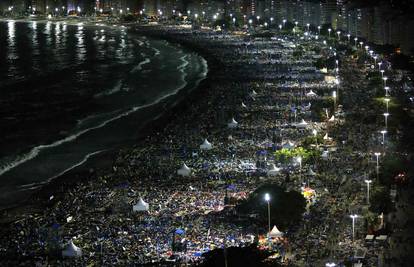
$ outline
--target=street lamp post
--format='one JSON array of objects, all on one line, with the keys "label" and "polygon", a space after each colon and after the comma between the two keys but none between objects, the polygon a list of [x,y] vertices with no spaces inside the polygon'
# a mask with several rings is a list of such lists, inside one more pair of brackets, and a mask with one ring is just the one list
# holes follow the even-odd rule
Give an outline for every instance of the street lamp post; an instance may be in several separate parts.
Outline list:
[{"label": "street lamp post", "polygon": [[335,113],[336,107],[336,103],[337,95],[336,91],[333,91],[332,95],[334,103],[333,109],[334,111],[334,115]]},{"label": "street lamp post", "polygon": [[270,219],[270,197],[269,193],[266,193],[264,197],[265,201],[267,202],[268,208],[268,232],[269,234],[271,230],[270,226],[271,228],[270,224],[271,226]]},{"label": "street lamp post", "polygon": [[352,242],[354,242],[355,238],[355,221],[357,217],[358,219],[358,215],[354,214],[353,214],[351,215],[350,216],[351,220],[352,218]]},{"label": "street lamp post", "polygon": [[331,34],[332,29],[330,28],[328,28],[328,35],[330,38]]},{"label": "street lamp post", "polygon": [[380,132],[382,135],[382,145],[385,146],[385,134],[388,132],[385,130],[381,130]]},{"label": "street lamp post", "polygon": [[381,68],[382,62],[378,62],[378,67],[381,72]]},{"label": "street lamp post", "polygon": [[370,185],[372,182],[372,180],[364,180],[367,185],[367,205],[371,204],[370,203]]},{"label": "street lamp post", "polygon": [[317,28],[318,28],[318,35],[320,35],[321,28],[320,24]]},{"label": "street lamp post", "polygon": [[[388,107],[391,99],[387,98],[384,98],[385,106],[385,107],[388,113]],[[385,89],[385,94],[388,95],[388,92],[389,88]]]},{"label": "street lamp post", "polygon": [[384,87],[388,86],[386,84],[386,83],[388,79],[389,78],[385,76],[382,78],[384,82]]},{"label": "street lamp post", "polygon": [[391,115],[387,112],[383,114],[385,119],[385,127],[387,130],[388,124],[388,116]]},{"label": "street lamp post", "polygon": [[[385,96],[388,97],[389,95],[389,89],[391,89],[387,86],[384,87],[385,92]],[[388,104],[387,106],[387,113],[388,111]]]},{"label": "street lamp post", "polygon": [[378,152],[375,152],[374,154],[376,157],[376,167],[379,168],[379,156],[382,154]]},{"label": "street lamp post", "polygon": [[355,47],[357,47],[357,43],[358,39],[356,36],[354,39]]}]

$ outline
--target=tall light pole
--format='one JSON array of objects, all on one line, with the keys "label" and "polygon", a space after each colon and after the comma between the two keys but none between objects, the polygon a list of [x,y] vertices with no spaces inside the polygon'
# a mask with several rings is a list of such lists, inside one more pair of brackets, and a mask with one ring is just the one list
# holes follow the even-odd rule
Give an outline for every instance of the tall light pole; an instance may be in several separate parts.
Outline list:
[{"label": "tall light pole", "polygon": [[307,28],[308,33],[310,29],[310,24],[308,23],[306,24]]},{"label": "tall light pole", "polygon": [[383,79],[384,75],[385,70],[380,70],[381,76]]},{"label": "tall light pole", "polygon": [[[384,98],[385,106],[385,107],[388,113],[388,108],[391,98],[390,100],[388,97]],[[389,94],[388,93],[389,88],[385,90],[385,94]]]},{"label": "tall light pole", "polygon": [[358,219],[358,215],[356,214],[351,214],[353,215],[350,215],[351,220],[352,218],[352,242],[354,242],[355,238],[355,221],[357,217]]},{"label": "tall light pole", "polygon": [[382,78],[384,82],[384,87],[386,87],[386,83],[388,79],[389,78],[385,76]]},{"label": "tall light pole", "polygon": [[367,205],[371,204],[370,203],[370,185],[372,182],[372,180],[364,180],[364,181],[367,185]]},{"label": "tall light pole", "polygon": [[283,26],[284,29],[285,27],[285,25],[287,21],[288,20],[284,19],[282,20]]},{"label": "tall light pole", "polygon": [[[391,89],[387,86],[384,87],[385,92],[385,96],[388,97],[389,95],[389,89]],[[388,113],[388,108],[387,111]]]},{"label": "tall light pole", "polygon": [[387,112],[383,114],[385,119],[385,127],[387,130],[388,124],[388,116],[391,115]]},{"label": "tall light pole", "polygon": [[348,41],[349,44],[350,42],[350,40],[351,34],[348,33],[347,35]]},{"label": "tall light pole", "polygon": [[334,114],[335,114],[336,106],[336,101],[337,95],[336,91],[333,91],[332,95],[334,103],[333,110],[334,110]]},{"label": "tall light pole", "polygon": [[341,32],[339,31],[337,31],[338,39],[339,42],[340,40],[340,36]]},{"label": "tall light pole", "polygon": [[381,68],[382,62],[378,62],[378,67],[380,72],[381,70]]},{"label": "tall light pole", "polygon": [[317,28],[318,28],[318,35],[320,35],[321,28],[320,24]]},{"label": "tall light pole", "polygon": [[328,35],[330,38],[331,34],[332,29],[330,28],[328,28]]},{"label": "tall light pole", "polygon": [[357,43],[358,39],[356,36],[354,39],[355,47],[357,47]]},{"label": "tall light pole", "polygon": [[269,193],[265,193],[265,194],[264,198],[267,203],[268,207],[268,232],[269,234],[271,230],[270,215],[270,197]]},{"label": "tall light pole", "polygon": [[374,154],[376,157],[376,167],[379,168],[379,156],[382,154],[378,152],[375,152]]},{"label": "tall light pole", "polygon": [[382,135],[382,145],[385,146],[385,134],[388,132],[385,130],[381,130],[380,132]]}]

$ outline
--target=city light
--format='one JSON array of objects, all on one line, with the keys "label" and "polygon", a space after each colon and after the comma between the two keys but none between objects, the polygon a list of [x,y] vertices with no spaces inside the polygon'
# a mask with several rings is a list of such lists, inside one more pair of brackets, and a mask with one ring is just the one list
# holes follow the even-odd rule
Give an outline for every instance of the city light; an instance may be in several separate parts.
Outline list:
[{"label": "city light", "polygon": [[[349,262],[376,265],[395,254],[404,261],[410,253],[410,239],[401,239],[397,247],[388,244],[397,234],[409,231],[409,198],[400,195],[411,188],[412,143],[410,115],[414,114],[414,79],[409,69],[412,58],[409,12],[399,11],[403,4],[378,1],[369,5],[357,5],[349,1],[203,1],[3,0],[0,4],[0,33],[4,86],[2,102],[4,157],[0,166],[0,209],[15,205],[22,214],[6,214],[5,220],[18,222],[2,225],[5,242],[0,242],[0,266],[49,265],[57,260],[64,265],[79,263],[127,263],[131,258],[136,266],[159,265],[171,260],[184,263],[212,265],[202,254],[214,248],[222,248],[212,261],[226,265],[233,261],[227,249],[252,255],[249,264],[255,266],[256,261],[274,266],[284,265],[337,267]],[[396,208],[404,220],[393,220]],[[270,256],[264,259],[255,252],[262,251]],[[234,224],[235,218],[247,223]]]}]

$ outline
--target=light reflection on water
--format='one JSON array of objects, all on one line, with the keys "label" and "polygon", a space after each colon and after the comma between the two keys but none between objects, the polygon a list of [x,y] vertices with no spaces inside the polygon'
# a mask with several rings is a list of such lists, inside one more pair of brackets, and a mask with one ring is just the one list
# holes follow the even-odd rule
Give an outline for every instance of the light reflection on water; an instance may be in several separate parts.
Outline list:
[{"label": "light reflection on water", "polygon": [[[9,50],[8,48],[8,60],[12,60],[16,59],[15,48],[15,21],[9,21],[7,24],[7,28],[8,35],[7,37]],[[13,65],[9,65],[9,72],[11,72],[14,70],[14,66]]]},{"label": "light reflection on water", "polygon": [[[174,94],[187,85],[193,88],[206,72],[205,62],[195,55],[188,54],[180,48],[155,40],[151,40],[109,28],[103,29],[79,25],[11,22],[0,23],[0,62],[5,62],[0,67],[0,91],[6,116],[14,120],[8,124],[16,128],[12,130],[5,124],[0,123],[1,136],[12,136],[17,142],[9,142],[6,153],[4,147],[7,139],[0,139],[0,206],[15,201],[11,195],[26,197],[20,186],[44,181],[77,165],[90,155],[99,151],[118,147],[125,142],[131,142],[138,135],[142,124],[165,111],[165,105],[171,105],[177,102]],[[148,113],[145,108],[162,102],[162,106]],[[185,68],[180,59],[184,58],[189,61]]]},{"label": "light reflection on water", "polygon": [[77,46],[76,44],[77,49],[77,53],[78,61],[81,62],[85,60],[86,48],[85,49],[84,38],[84,30],[83,32],[84,27],[79,25],[77,29],[77,33],[75,35],[77,39]]}]

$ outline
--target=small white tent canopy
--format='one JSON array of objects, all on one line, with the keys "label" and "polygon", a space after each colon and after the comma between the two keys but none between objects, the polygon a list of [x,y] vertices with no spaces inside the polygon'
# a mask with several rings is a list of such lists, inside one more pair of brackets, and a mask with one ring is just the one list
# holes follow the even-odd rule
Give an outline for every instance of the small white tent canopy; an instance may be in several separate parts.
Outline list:
[{"label": "small white tent canopy", "polygon": [[295,144],[289,140],[290,141],[287,141],[284,145],[283,143],[282,148],[289,149],[293,149],[295,146]]},{"label": "small white tent canopy", "polygon": [[191,173],[191,169],[184,163],[180,169],[178,171],[177,169],[177,174],[181,176],[189,176]]},{"label": "small white tent canopy", "polygon": [[279,174],[281,169],[282,168],[277,168],[273,162],[270,166],[269,170],[267,171],[267,175],[269,176],[273,176]]},{"label": "small white tent canopy", "polygon": [[332,138],[328,136],[328,133],[326,133],[323,138],[323,140],[331,140]]},{"label": "small white tent canopy", "polygon": [[238,124],[238,123],[233,117],[232,119],[228,124],[228,128],[236,128]]},{"label": "small white tent canopy", "polygon": [[311,90],[309,90],[311,91],[307,93],[306,96],[309,97],[315,97],[318,95],[316,93]]},{"label": "small white tent canopy", "polygon": [[365,240],[366,241],[373,241],[374,237],[374,235],[366,235]]},{"label": "small white tent canopy", "polygon": [[212,144],[206,139],[204,139],[204,142],[200,145],[200,149],[203,150],[211,150],[212,148]]},{"label": "small white tent canopy", "polygon": [[283,232],[279,231],[279,230],[274,224],[274,226],[270,232],[269,233],[269,237],[276,238],[281,237],[283,236]]},{"label": "small white tent canopy", "polygon": [[82,255],[82,250],[74,244],[72,240],[70,240],[70,241],[65,247],[62,251],[62,256],[65,257],[81,257]]},{"label": "small white tent canopy", "polygon": [[310,176],[316,176],[316,173],[311,169],[309,169],[307,174]]},{"label": "small white tent canopy", "polygon": [[374,239],[378,241],[383,241],[387,240],[387,235],[379,235],[379,236]]},{"label": "small white tent canopy", "polygon": [[303,118],[301,122],[296,124],[296,127],[299,128],[305,128],[309,125],[308,124]]},{"label": "small white tent canopy", "polygon": [[133,206],[133,211],[137,212],[144,211],[148,211],[149,209],[149,204],[145,202],[141,197],[138,202],[138,203]]}]

